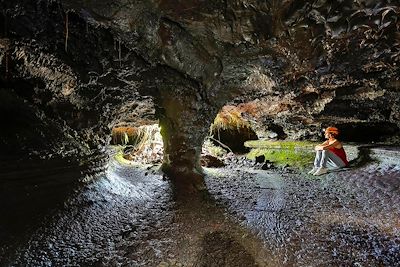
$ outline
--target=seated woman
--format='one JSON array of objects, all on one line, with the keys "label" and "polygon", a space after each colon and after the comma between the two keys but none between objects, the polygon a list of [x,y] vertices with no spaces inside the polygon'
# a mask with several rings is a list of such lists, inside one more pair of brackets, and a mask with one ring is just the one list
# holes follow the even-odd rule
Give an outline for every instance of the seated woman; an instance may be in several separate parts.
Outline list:
[{"label": "seated woman", "polygon": [[348,165],[346,154],[341,143],[336,139],[339,134],[339,130],[335,127],[328,127],[325,131],[325,138],[328,140],[315,147],[316,152],[316,156],[314,162],[314,168],[308,173],[315,175],[321,175],[326,173],[330,170],[336,169],[344,167]]}]

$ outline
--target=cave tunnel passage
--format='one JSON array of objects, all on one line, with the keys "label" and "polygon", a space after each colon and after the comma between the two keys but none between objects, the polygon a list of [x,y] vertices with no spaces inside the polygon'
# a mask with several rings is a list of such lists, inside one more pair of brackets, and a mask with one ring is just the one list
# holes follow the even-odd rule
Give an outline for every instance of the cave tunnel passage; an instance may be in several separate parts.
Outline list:
[{"label": "cave tunnel passage", "polygon": [[216,116],[210,128],[210,134],[208,138],[211,140],[214,145],[219,146],[227,151],[240,154],[249,152],[249,148],[244,145],[245,142],[249,140],[258,140],[258,137],[256,133],[253,129],[251,124],[243,115],[244,112],[237,106],[225,105]]},{"label": "cave tunnel passage", "polygon": [[162,162],[163,154],[163,141],[160,132],[160,128],[158,124],[151,124],[147,125],[142,125],[137,127],[128,125],[118,125],[113,128],[111,134],[111,140],[110,144],[114,146],[121,146],[121,150],[118,152],[117,157],[120,156],[126,160],[147,164],[158,164]]},{"label": "cave tunnel passage", "polygon": [[[199,159],[202,166],[205,166],[204,159],[204,155],[210,155],[218,157],[230,152],[239,154],[248,153],[250,149],[243,144],[249,140],[259,140],[248,119],[244,118],[240,109],[235,106],[231,106],[227,105],[222,108],[215,118],[209,129],[209,134],[204,140],[202,144],[201,154]],[[110,145],[114,146],[118,151],[118,156],[130,161],[147,164],[157,164],[162,163],[164,151],[163,139],[161,135],[161,127],[157,124],[151,124],[135,126],[131,123],[120,122],[112,128]],[[164,132],[165,137],[169,134]]]},{"label": "cave tunnel passage", "polygon": [[344,123],[335,125],[341,130],[340,138],[344,141],[351,142],[366,143],[386,141],[389,138],[396,135],[400,130],[398,126],[394,123],[382,122],[367,122],[365,123]]}]

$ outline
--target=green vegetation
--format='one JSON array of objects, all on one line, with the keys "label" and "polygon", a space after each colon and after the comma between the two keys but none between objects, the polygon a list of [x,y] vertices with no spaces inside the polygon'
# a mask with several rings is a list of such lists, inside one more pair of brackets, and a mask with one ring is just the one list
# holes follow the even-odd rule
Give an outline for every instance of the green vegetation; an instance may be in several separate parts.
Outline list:
[{"label": "green vegetation", "polygon": [[115,149],[115,154],[114,156],[115,160],[121,164],[128,164],[128,165],[132,164],[132,161],[125,159],[124,155],[124,146],[117,145],[112,147]]},{"label": "green vegetation", "polygon": [[152,125],[145,125],[137,127],[117,127],[113,128],[112,133],[112,143],[116,145],[132,145],[136,147],[140,150],[147,144],[154,139],[157,134],[159,135],[160,130],[157,124]]},{"label": "green vegetation", "polygon": [[261,141],[258,140],[254,141],[249,141],[245,142],[245,146],[253,149],[248,153],[247,157],[250,159],[254,159],[258,156],[264,155],[266,160],[273,162],[279,165],[287,165],[300,168],[304,168],[309,166],[313,161],[315,155],[313,149],[316,144],[311,142],[303,141]]},{"label": "green vegetation", "polygon": [[217,115],[213,123],[210,128],[210,133],[213,134],[217,133],[220,129],[230,129],[249,128],[250,126],[249,122],[243,118],[241,112],[237,107],[233,106],[225,106]]},{"label": "green vegetation", "polygon": [[218,158],[225,156],[227,154],[227,150],[226,150],[219,146],[214,145],[210,140],[210,139],[207,138],[204,142],[203,147],[203,151],[204,151],[215,157],[219,157]]},{"label": "green vegetation", "polygon": [[122,127],[114,128],[112,134],[114,144],[120,144],[115,146],[116,150],[116,154],[115,157],[118,162],[122,163],[126,163],[130,161],[139,162],[145,164],[160,161],[162,157],[162,148],[163,150],[162,138],[160,134],[160,127],[155,123],[154,125],[146,125],[138,127]]},{"label": "green vegetation", "polygon": [[124,153],[125,146],[117,145],[113,145],[112,147],[114,150],[114,158],[119,164],[127,166],[128,165],[134,167],[144,167],[149,166],[144,163],[131,160],[132,159],[127,159],[127,155],[128,154]]}]

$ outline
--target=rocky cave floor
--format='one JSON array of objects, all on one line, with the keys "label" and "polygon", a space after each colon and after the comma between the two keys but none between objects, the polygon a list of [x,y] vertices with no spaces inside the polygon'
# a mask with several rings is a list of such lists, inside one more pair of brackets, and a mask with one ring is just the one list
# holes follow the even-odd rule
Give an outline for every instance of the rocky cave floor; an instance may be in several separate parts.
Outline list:
[{"label": "rocky cave floor", "polygon": [[[70,180],[81,172],[75,167],[68,167],[66,163],[50,162],[48,167],[38,169],[35,164],[12,171],[6,168],[1,169],[4,179],[1,187],[2,215],[0,221],[0,266],[400,266],[400,149],[376,149],[379,161],[372,161],[361,166],[317,177],[308,175],[304,172],[288,168],[273,168],[269,170],[262,170],[259,165],[235,160],[225,168],[206,168],[206,182],[209,192],[200,199],[175,198],[168,180],[158,173],[155,165],[142,168],[132,165],[122,165],[114,160],[110,161],[106,173],[83,186],[73,186]],[[43,177],[31,185],[25,180],[34,177]]]}]

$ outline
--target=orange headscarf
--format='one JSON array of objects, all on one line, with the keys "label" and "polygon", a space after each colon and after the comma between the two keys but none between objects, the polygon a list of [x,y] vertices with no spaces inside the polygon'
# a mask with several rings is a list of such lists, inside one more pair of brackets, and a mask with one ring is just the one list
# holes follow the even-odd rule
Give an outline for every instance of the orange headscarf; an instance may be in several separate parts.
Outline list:
[{"label": "orange headscarf", "polygon": [[334,127],[330,127],[326,128],[325,132],[328,133],[332,133],[338,135],[339,133],[339,132],[338,128]]}]

